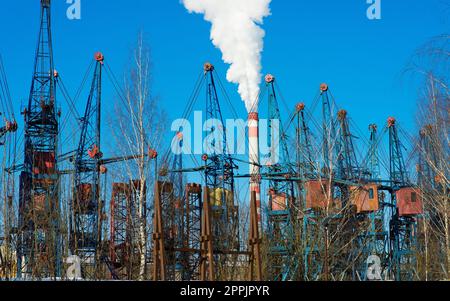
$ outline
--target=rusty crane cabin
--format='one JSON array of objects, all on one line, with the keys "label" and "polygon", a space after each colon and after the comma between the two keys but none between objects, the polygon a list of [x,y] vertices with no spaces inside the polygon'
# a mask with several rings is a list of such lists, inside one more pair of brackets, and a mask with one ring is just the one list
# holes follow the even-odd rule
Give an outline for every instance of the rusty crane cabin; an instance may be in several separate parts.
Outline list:
[{"label": "rusty crane cabin", "polygon": [[418,189],[410,187],[405,187],[396,192],[397,207],[399,211],[399,215],[404,217],[409,216],[414,216],[423,214],[423,193]]},{"label": "rusty crane cabin", "polygon": [[[32,156],[33,162],[32,174],[36,177],[33,179],[28,173],[21,173],[20,178],[21,188],[29,191],[31,186],[37,185],[45,189],[47,189],[54,185],[55,181],[51,176],[56,175],[56,158],[54,152],[49,152],[35,151]],[[31,196],[28,194],[21,195],[21,205],[24,208],[28,208],[27,211],[32,212],[39,218],[44,219],[47,212],[51,209],[52,203],[48,201],[48,195],[45,193],[37,193],[32,196],[32,202],[27,204],[22,201]]]},{"label": "rusty crane cabin", "polygon": [[330,201],[332,194],[333,196],[332,186],[329,180],[325,179],[315,180],[307,181],[305,185],[306,189],[306,208],[316,210],[324,210],[328,209],[337,210],[342,208],[341,201],[338,199],[334,199]]},{"label": "rusty crane cabin", "polygon": [[[411,216],[415,216],[423,214],[423,205],[422,194],[420,190],[410,187],[405,187],[396,192],[395,193],[398,211],[400,216],[404,217]],[[378,188],[376,184],[369,184],[362,187],[351,187],[351,196],[352,204],[356,206],[357,210],[357,213],[371,213],[379,210],[379,205]]]},{"label": "rusty crane cabin", "polygon": [[269,194],[271,197],[271,205],[272,211],[286,211],[287,209],[287,195],[284,193],[277,193],[272,189],[269,190]]},{"label": "rusty crane cabin", "polygon": [[379,209],[378,186],[375,184],[369,184],[361,187],[359,186],[354,186],[350,187],[351,197],[351,201],[352,205],[356,206],[356,210],[358,214],[361,213],[370,213],[378,211]]},{"label": "rusty crane cabin", "polygon": [[99,185],[97,185],[96,193],[96,197],[94,199],[94,193],[93,189],[94,187],[92,184],[84,183],[77,186],[77,198],[75,198],[75,200],[74,209],[78,212],[83,214],[91,211],[95,208],[96,204],[95,205],[95,200],[98,199],[100,191]]},{"label": "rusty crane cabin", "polygon": [[286,193],[278,193],[273,189],[269,189],[268,193],[270,197],[270,206],[272,210],[272,211],[279,212],[286,211],[293,207],[294,203],[294,198],[292,197],[288,197]]}]

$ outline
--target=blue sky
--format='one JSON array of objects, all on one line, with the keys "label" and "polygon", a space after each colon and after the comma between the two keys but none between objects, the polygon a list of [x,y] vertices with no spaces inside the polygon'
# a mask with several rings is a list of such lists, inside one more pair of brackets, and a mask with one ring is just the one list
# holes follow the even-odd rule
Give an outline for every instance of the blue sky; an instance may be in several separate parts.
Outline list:
[{"label": "blue sky", "polygon": [[[275,73],[284,97],[291,108],[299,101],[311,104],[321,82],[327,82],[330,86],[338,104],[349,111],[350,116],[361,130],[365,131],[369,123],[385,124],[387,117],[395,115],[406,129],[414,130],[414,118],[418,88],[415,83],[402,76],[403,70],[416,49],[433,37],[449,31],[448,4],[443,0],[382,0],[382,20],[371,21],[366,18],[367,0],[340,1],[336,0],[304,1],[273,0],[271,5],[272,15],[266,19],[263,26],[266,31],[265,46],[263,54],[263,73]],[[71,21],[66,18],[67,5],[64,0],[53,0],[53,40],[56,66],[70,92],[75,94],[94,52],[101,50],[118,77],[123,76],[138,30],[143,30],[152,50],[154,85],[153,93],[159,97],[163,108],[169,112],[170,120],[180,116],[204,62],[211,61],[224,79],[227,66],[221,62],[221,53],[213,47],[209,39],[210,24],[204,21],[202,16],[189,14],[177,0],[156,1],[152,0],[82,0],[82,19]],[[5,64],[17,114],[21,104],[27,103],[37,36],[39,13],[39,0],[26,1],[4,1],[0,13],[0,27],[2,31],[2,42],[0,48]],[[227,84],[228,93],[239,115],[246,117],[244,105],[240,100],[235,85]],[[105,82],[104,92],[105,114],[107,114],[115,97],[112,87]],[[85,101],[82,97],[82,102],[77,104],[81,111]]]}]

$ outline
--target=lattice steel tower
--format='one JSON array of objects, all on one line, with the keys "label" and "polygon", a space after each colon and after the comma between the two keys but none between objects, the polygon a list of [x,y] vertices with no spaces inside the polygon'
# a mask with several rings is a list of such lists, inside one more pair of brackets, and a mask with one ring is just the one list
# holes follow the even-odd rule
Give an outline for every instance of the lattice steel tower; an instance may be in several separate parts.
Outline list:
[{"label": "lattice steel tower", "polygon": [[104,55],[96,52],[95,57],[96,62],[92,82],[84,116],[81,120],[81,134],[75,160],[75,173],[72,209],[71,238],[71,250],[73,254],[79,256],[81,261],[83,278],[93,279],[96,267],[99,260],[98,255],[101,237],[102,228],[99,219],[102,209],[100,197],[100,161],[102,157],[101,148],[101,122],[101,103],[102,81],[102,71],[104,60]]},{"label": "lattice steel tower", "polygon": [[388,122],[389,138],[390,169],[391,197],[390,238],[390,252],[391,250],[390,270],[397,281],[413,281],[416,277],[417,259],[416,254],[418,245],[417,236],[417,216],[423,213],[422,200],[421,192],[411,184],[405,164],[402,150],[403,146],[398,135],[398,127],[394,118],[389,118]]},{"label": "lattice steel tower", "polygon": [[25,141],[24,166],[20,178],[19,240],[17,252],[18,260],[18,277],[32,277],[36,278],[57,277],[61,276],[61,244],[60,221],[59,184],[57,165],[57,149],[59,126],[59,116],[56,105],[56,89],[57,74],[54,68],[51,32],[51,10],[50,0],[40,0],[41,10],[40,29],[28,106],[23,112],[25,120]]},{"label": "lattice steel tower", "polygon": [[293,224],[294,218],[292,211],[295,205],[294,188],[294,183],[288,179],[295,174],[294,168],[290,164],[286,138],[284,134],[275,86],[275,78],[271,75],[267,75],[265,79],[268,90],[269,128],[269,146],[271,150],[266,164],[269,175],[269,201],[268,216],[269,262],[269,271],[271,279],[278,281],[287,281],[292,280],[297,271],[298,261],[294,256],[294,250],[295,236]]}]

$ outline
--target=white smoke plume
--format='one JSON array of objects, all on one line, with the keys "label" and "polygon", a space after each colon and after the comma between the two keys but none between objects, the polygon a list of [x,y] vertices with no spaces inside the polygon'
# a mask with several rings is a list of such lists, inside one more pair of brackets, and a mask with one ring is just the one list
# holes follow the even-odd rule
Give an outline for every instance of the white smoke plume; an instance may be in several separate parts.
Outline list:
[{"label": "white smoke plume", "polygon": [[211,34],[211,39],[214,45],[221,50],[224,62],[231,65],[227,73],[227,81],[238,84],[238,91],[249,112],[257,110],[257,99],[259,92],[259,87],[261,80],[261,55],[263,48],[265,32],[260,26],[263,22],[264,17],[271,15],[269,7],[271,0],[182,0],[183,4],[190,13],[194,13],[204,14],[204,19],[212,23]]}]

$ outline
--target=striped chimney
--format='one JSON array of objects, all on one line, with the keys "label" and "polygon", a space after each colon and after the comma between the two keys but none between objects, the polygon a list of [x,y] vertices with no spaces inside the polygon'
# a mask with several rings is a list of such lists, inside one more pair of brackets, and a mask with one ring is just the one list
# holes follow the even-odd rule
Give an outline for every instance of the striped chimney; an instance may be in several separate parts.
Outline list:
[{"label": "striped chimney", "polygon": [[261,228],[261,194],[260,185],[261,179],[260,175],[259,160],[259,115],[255,112],[251,112],[248,117],[249,139],[249,157],[250,167],[249,169],[251,177],[250,184],[250,192],[256,192],[256,201],[258,220],[259,225]]}]

